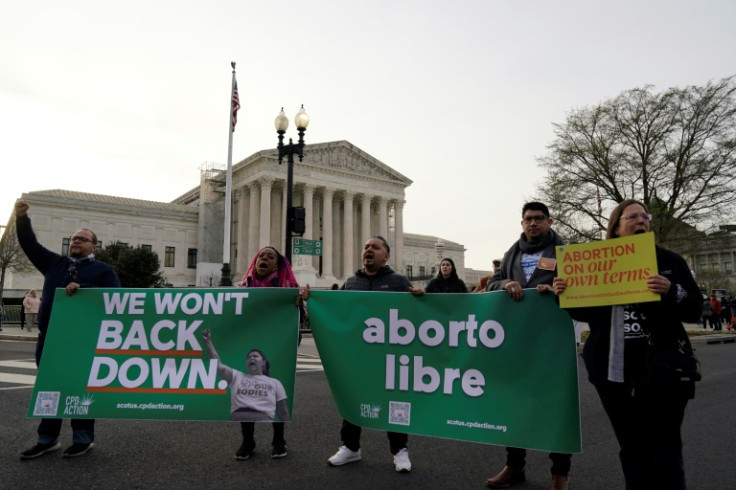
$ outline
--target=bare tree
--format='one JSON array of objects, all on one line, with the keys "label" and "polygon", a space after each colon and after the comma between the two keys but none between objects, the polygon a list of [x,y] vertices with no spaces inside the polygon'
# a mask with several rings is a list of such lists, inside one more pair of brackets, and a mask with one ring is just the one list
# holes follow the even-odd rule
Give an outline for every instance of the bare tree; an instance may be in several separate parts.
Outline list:
[{"label": "bare tree", "polygon": [[548,147],[548,154],[538,160],[547,173],[540,197],[554,210],[558,230],[573,242],[598,239],[607,226],[607,211],[626,198],[636,198],[648,205],[655,217],[652,226],[660,242],[666,242],[683,231],[682,223],[698,226],[702,231],[712,229],[733,211],[736,197],[736,88],[733,76],[701,87],[671,88],[658,94],[649,86],[629,90],[596,106],[573,110],[564,124],[554,124],[556,137]]},{"label": "bare tree", "polygon": [[0,238],[0,300],[2,300],[7,272],[11,271],[16,272],[31,272],[36,270],[27,258],[18,241],[15,228],[15,218],[13,215],[7,227],[4,227],[4,232]]}]

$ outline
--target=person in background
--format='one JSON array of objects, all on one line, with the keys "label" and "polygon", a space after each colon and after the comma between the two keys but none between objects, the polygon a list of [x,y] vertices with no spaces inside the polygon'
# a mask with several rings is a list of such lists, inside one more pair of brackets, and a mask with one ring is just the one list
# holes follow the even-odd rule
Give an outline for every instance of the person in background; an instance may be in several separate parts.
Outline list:
[{"label": "person in background", "polygon": [[498,270],[501,264],[501,260],[496,259],[492,261],[493,273],[490,275],[482,277],[479,282],[473,290],[472,292],[475,293],[481,292],[485,292],[487,287],[488,282]]},{"label": "person in background", "polygon": [[703,329],[707,329],[707,325],[709,324],[711,328],[714,328],[713,311],[713,307],[709,299],[703,299],[702,311],[703,309],[702,316]]},{"label": "person in background", "polygon": [[[113,268],[106,264],[95,260],[94,253],[97,247],[97,236],[91,231],[84,228],[77,230],[70,239],[69,257],[62,256],[47,249],[39,243],[32,228],[30,218],[26,215],[30,204],[23,199],[15,203],[16,229],[19,244],[30,261],[44,276],[43,299],[38,314],[38,326],[39,332],[36,348],[36,364],[40,365],[55,294],[57,288],[64,288],[66,295],[72,297],[79,288],[117,288],[121,286],[120,281]],[[42,419],[38,427],[38,437],[36,445],[22,452],[21,459],[31,459],[59,449],[61,445],[58,441],[62,425],[62,419]],[[94,419],[72,419],[73,444],[63,451],[63,457],[77,457],[85,454],[94,447]],[[66,366],[57,366],[59,370]],[[75,352],[68,352],[72,357]]]},{"label": "person in background", "polygon": [[[492,291],[505,290],[517,303],[523,300],[525,288],[535,288],[539,294],[552,291],[552,282],[556,274],[556,246],[564,244],[562,238],[551,228],[553,221],[546,205],[540,202],[527,202],[522,208],[522,232],[518,241],[514,243],[504,256],[500,267],[488,283],[487,290]],[[485,481],[488,488],[504,488],[525,481],[526,450],[522,448],[507,447],[506,464],[500,472]],[[571,454],[550,453],[552,479],[551,490],[567,490],[569,486],[568,475],[571,465]]]},{"label": "person in background", "polygon": [[440,269],[436,277],[431,280],[425,289],[425,293],[467,293],[468,291],[464,282],[459,278],[453,261],[449,258],[443,258],[440,264]]},{"label": "person in background", "polygon": [[714,325],[714,331],[718,331],[721,330],[721,313],[722,305],[718,298],[712,292],[710,302],[712,306],[713,316],[712,314]]},{"label": "person in background", "polygon": [[[649,363],[652,347],[692,354],[693,350],[682,322],[697,323],[701,314],[702,295],[685,260],[673,252],[656,246],[657,272],[649,275],[646,281],[648,290],[660,296],[660,301],[623,305],[574,308],[565,309],[576,320],[589,322],[590,334],[585,344],[583,356],[590,381],[596,389],[611,423],[620,448],[619,454],[627,489],[678,490],[686,488],[682,450],[681,427],[688,400],[694,397],[694,380],[681,380],[680,376],[666,371],[661,374]],[[606,238],[624,237],[651,231],[652,217],[644,204],[638,200],[628,199],[619,204],[610,215]],[[568,287],[565,280],[557,276],[553,283],[554,292],[559,296]]]},{"label": "person in background", "polygon": [[31,289],[26,295],[23,301],[23,307],[26,318],[28,322],[27,329],[28,332],[33,332],[33,327],[37,327],[37,318],[41,303],[41,299],[38,297],[35,289]]},{"label": "person in background", "polygon": [[724,325],[727,329],[731,322],[732,313],[731,308],[732,299],[730,297],[724,296],[721,301],[721,324],[717,330],[721,331]]}]

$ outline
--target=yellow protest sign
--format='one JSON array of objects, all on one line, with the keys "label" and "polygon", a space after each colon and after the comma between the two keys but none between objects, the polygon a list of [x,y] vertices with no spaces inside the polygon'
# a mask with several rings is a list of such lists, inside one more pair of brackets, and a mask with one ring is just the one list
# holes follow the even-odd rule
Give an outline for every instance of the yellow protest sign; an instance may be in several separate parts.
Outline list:
[{"label": "yellow protest sign", "polygon": [[648,290],[646,283],[647,276],[657,273],[654,233],[641,234],[590,243],[558,246],[556,252],[558,275],[567,281],[567,289],[560,296],[560,306],[564,308],[623,304],[656,301],[660,300],[660,296]]}]

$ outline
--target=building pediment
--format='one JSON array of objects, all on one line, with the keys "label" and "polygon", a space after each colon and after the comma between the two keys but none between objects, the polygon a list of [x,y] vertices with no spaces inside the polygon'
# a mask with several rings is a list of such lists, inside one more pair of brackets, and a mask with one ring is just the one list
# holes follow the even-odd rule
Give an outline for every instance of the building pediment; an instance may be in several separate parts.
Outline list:
[{"label": "building pediment", "polygon": [[[294,172],[298,181],[301,176],[304,180],[319,179],[321,175],[334,175],[350,180],[374,180],[404,188],[411,185],[412,181],[397,171],[347,141],[320,143],[305,146],[303,162],[295,163]],[[233,167],[234,180],[247,182],[255,178],[283,175],[284,169],[277,164],[278,154],[277,150],[264,150],[250,156]]]}]

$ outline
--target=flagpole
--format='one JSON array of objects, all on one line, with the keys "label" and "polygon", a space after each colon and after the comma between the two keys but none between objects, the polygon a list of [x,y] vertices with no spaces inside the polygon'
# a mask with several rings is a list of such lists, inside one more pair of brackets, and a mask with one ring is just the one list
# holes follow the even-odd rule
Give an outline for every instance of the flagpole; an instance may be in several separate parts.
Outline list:
[{"label": "flagpole", "polygon": [[232,169],[232,158],[233,136],[235,125],[237,121],[237,112],[240,107],[237,87],[235,67],[236,63],[231,61],[232,72],[231,95],[228,149],[226,179],[225,202],[224,232],[223,245],[223,261],[222,274],[220,282],[220,286],[232,286],[230,263],[231,219]]}]

